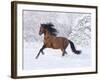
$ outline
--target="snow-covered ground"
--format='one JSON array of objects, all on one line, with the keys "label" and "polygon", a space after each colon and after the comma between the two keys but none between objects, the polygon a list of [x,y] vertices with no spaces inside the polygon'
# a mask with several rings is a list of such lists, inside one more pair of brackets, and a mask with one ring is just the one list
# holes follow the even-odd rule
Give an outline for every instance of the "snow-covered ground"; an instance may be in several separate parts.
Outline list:
[{"label": "snow-covered ground", "polygon": [[45,54],[43,56],[41,53],[38,59],[35,59],[35,58],[43,44],[42,42],[33,42],[35,43],[29,42],[24,42],[23,53],[23,69],[26,70],[32,70],[36,69],[34,70],[38,69],[39,70],[44,69],[48,69],[63,68],[68,68],[83,67],[87,67],[91,66],[91,54],[90,50],[91,52],[91,47],[87,46],[88,47],[84,46],[86,47],[81,47],[77,45],[76,46],[77,49],[82,51],[83,52],[79,55],[75,54],[71,51],[70,44],[66,49],[66,50],[68,54],[62,57],[62,53],[60,49],[56,49],[46,48],[44,51]]}]

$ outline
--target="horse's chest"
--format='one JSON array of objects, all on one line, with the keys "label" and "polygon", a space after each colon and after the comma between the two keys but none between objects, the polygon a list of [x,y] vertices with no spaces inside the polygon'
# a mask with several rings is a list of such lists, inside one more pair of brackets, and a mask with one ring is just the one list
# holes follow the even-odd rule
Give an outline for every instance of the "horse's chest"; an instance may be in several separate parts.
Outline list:
[{"label": "horse's chest", "polygon": [[45,43],[46,47],[52,47],[52,43],[50,38],[45,38],[44,41],[44,45]]}]

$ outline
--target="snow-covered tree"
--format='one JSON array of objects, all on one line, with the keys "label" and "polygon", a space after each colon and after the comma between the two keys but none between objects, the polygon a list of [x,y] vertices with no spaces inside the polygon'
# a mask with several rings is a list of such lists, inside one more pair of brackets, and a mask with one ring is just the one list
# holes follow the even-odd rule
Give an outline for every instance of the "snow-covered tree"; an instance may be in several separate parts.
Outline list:
[{"label": "snow-covered tree", "polygon": [[84,18],[79,19],[77,24],[74,28],[71,34],[70,33],[70,38],[76,42],[77,44],[81,44],[82,46],[86,45],[84,46],[89,45],[89,42],[91,42],[91,16],[89,15],[87,16],[82,17]]}]

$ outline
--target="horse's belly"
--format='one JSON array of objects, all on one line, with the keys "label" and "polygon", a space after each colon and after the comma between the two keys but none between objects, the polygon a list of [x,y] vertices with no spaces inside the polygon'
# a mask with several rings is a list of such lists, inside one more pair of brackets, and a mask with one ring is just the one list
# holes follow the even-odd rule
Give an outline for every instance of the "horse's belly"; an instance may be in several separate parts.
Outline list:
[{"label": "horse's belly", "polygon": [[59,49],[62,47],[60,46],[62,45],[53,43],[50,43],[46,44],[47,49],[48,48]]},{"label": "horse's belly", "polygon": [[58,49],[62,48],[62,44],[60,43],[55,42],[55,43],[52,44],[52,46],[54,49]]}]

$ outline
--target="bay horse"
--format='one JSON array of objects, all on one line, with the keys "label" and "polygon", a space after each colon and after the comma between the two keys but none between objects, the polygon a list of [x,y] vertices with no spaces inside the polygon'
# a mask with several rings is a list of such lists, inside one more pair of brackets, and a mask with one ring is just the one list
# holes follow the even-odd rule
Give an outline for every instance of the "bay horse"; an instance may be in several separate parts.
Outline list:
[{"label": "bay horse", "polygon": [[79,54],[82,52],[80,50],[76,50],[76,49],[73,42],[72,41],[67,39],[68,38],[62,37],[57,37],[57,35],[58,31],[55,29],[53,24],[51,23],[48,23],[44,24],[40,24],[41,26],[40,25],[39,35],[45,34],[44,35],[44,43],[42,47],[36,57],[36,59],[39,57],[40,53],[44,54],[43,50],[46,48],[60,49],[61,49],[62,53],[62,57],[63,56],[66,54],[68,53],[64,50],[68,47],[68,46],[70,42],[70,45],[73,53],[74,51],[75,54]]}]

